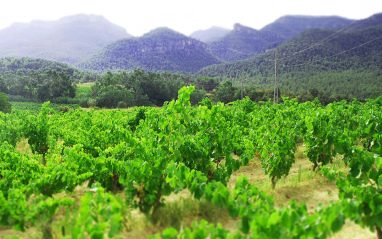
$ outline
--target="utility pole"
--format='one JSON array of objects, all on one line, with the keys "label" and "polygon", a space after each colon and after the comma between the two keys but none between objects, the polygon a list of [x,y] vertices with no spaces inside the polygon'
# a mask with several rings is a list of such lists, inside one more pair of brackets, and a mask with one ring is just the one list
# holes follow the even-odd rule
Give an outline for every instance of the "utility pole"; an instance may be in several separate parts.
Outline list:
[{"label": "utility pole", "polygon": [[243,80],[241,77],[241,101],[243,98]]},{"label": "utility pole", "polygon": [[274,61],[275,63],[274,68],[275,72],[274,89],[274,104],[278,103],[279,94],[277,93],[279,92],[278,89],[278,80],[277,75],[278,59],[278,52],[276,47],[275,53],[275,57]]},{"label": "utility pole", "polygon": [[275,74],[274,83],[274,104],[278,103],[279,94],[278,83],[277,71],[278,65],[278,51],[276,47],[275,52],[275,58],[274,60],[270,59],[269,60],[269,61],[273,61],[275,62],[274,67]]}]

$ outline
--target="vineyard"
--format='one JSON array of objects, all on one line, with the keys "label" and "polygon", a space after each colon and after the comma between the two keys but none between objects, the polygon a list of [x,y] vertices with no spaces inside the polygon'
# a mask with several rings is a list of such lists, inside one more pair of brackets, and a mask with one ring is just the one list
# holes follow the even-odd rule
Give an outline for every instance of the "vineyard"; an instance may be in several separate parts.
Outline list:
[{"label": "vineyard", "polygon": [[[361,102],[355,100],[351,102],[342,101],[323,106],[317,100],[300,104],[295,100],[283,99],[282,105],[269,102],[258,104],[246,99],[227,104],[220,103],[214,104],[206,98],[197,108],[190,105],[190,95],[195,88],[191,86],[181,89],[177,100],[166,103],[162,108],[139,107],[128,111],[85,111],[77,108],[67,112],[58,112],[50,109],[49,103],[44,103],[40,112],[36,114],[16,110],[9,114],[0,113],[0,230],[12,228],[21,232],[34,227],[42,238],[123,238],[122,233],[130,230],[127,219],[133,210],[140,212],[155,225],[168,196],[187,190],[195,200],[204,200],[218,208],[224,208],[238,223],[234,230],[203,220],[197,220],[186,226],[166,229],[150,238],[326,238],[340,231],[348,220],[373,231],[378,238],[382,238],[382,107],[382,98]],[[285,206],[279,207],[275,205],[273,197],[260,190],[245,177],[239,177],[233,188],[227,186],[232,174],[258,158],[264,174],[270,179],[273,188],[277,188],[279,182],[289,174],[295,162],[296,149],[299,144],[304,144],[306,155],[311,163],[309,170],[319,173],[337,185],[339,200],[326,205],[319,205],[311,214],[305,204],[292,200]],[[82,195],[78,202],[73,195],[77,186],[88,185],[87,192]],[[346,166],[346,170],[337,170],[332,164],[334,159],[340,159]],[[30,150],[22,152],[16,148],[22,140],[27,141]],[[63,221],[59,228],[52,226],[59,219]],[[16,234],[9,238],[19,238]]]}]

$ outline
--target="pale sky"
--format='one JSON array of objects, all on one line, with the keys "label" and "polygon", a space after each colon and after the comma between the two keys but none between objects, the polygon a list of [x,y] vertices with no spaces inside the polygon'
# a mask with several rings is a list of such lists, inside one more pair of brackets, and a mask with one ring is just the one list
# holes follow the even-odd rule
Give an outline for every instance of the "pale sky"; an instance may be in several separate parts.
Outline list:
[{"label": "pale sky", "polygon": [[165,26],[182,33],[188,35],[197,30],[206,29],[216,26],[232,29],[234,23],[239,23],[253,28],[259,29],[284,15],[303,15],[324,16],[335,15],[353,19],[361,19],[366,18],[376,13],[382,13],[382,0],[257,0],[131,0],[0,0],[0,29],[6,28],[15,22],[29,22],[33,20],[43,20],[48,21],[57,20],[61,17],[83,13],[101,15],[110,21],[126,29],[129,34],[139,36],[155,28]]}]

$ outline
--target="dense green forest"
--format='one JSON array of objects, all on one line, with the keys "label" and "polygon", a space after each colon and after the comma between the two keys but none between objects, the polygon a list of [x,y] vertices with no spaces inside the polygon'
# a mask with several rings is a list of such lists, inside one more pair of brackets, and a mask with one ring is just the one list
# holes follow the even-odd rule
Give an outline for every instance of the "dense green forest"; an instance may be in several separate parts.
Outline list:
[{"label": "dense green forest", "polygon": [[81,69],[91,70],[95,72],[102,73],[109,71],[131,71],[137,68],[143,69],[147,71],[158,72],[169,71],[191,74],[208,65],[220,63],[220,61],[209,52],[206,44],[166,28],[158,28],[138,38],[128,38],[117,41],[109,45],[100,53],[79,65]]},{"label": "dense green forest", "polygon": [[[65,64],[38,59],[24,58],[5,58],[0,60],[0,92],[6,93],[3,98],[11,101],[40,102],[50,101],[55,103],[76,104],[86,107],[124,108],[134,106],[161,106],[166,102],[176,98],[178,90],[185,85],[195,85],[196,89],[191,96],[191,103],[196,104],[208,96],[211,100],[228,103],[241,97],[240,90],[229,82],[221,82],[220,78],[203,76],[193,77],[184,74],[167,72],[157,73],[136,69],[129,73],[125,71],[118,73],[109,72],[102,75],[96,75],[92,73],[84,72]],[[243,97],[247,96],[256,101],[265,101],[272,97],[272,91],[257,90],[252,86],[244,88]],[[76,83],[80,81],[90,81],[96,80],[94,85],[88,90],[84,90],[84,87],[77,87]],[[77,93],[77,89],[82,90]]]},{"label": "dense green forest", "polygon": [[[93,85],[89,95],[87,95],[88,99],[88,106],[95,106],[109,108],[122,108],[134,106],[162,106],[171,100],[176,99],[178,90],[182,87],[188,85],[192,85],[196,87],[191,96],[190,101],[192,105],[200,104],[206,100],[210,102],[219,102],[228,103],[245,98],[255,102],[264,102],[273,99],[274,95],[273,89],[258,89],[252,84],[244,86],[236,86],[230,81],[222,81],[218,78],[203,76],[193,77],[177,73],[165,72],[160,73],[148,72],[139,69],[135,69],[132,73],[123,72],[119,73],[109,73],[102,75],[102,80]],[[299,94],[291,93],[282,95],[292,98],[298,98],[300,102],[304,102],[318,98],[323,105],[349,98],[338,96],[334,97],[322,91],[312,90],[303,94]],[[282,102],[283,100],[280,96],[277,101]]]},{"label": "dense green forest", "polygon": [[[282,93],[289,94],[293,92],[301,94],[312,89],[329,93],[334,96],[356,97],[362,99],[379,96],[382,92],[382,37],[382,26],[378,26],[339,34],[330,30],[315,29],[307,31],[295,37],[277,48],[278,56],[278,64],[279,86]],[[265,89],[273,88],[274,80],[274,61],[269,61],[275,59],[275,49],[250,59],[206,67],[199,71],[197,75],[205,75],[230,80],[237,86],[242,80],[245,84],[253,84],[256,88]],[[322,40],[322,44],[316,44]],[[305,51],[298,52],[305,48]]]},{"label": "dense green forest", "polygon": [[75,68],[62,63],[61,63],[39,59],[25,58],[4,58],[0,60],[0,91],[8,94],[11,101],[25,101],[42,102],[46,101],[63,102],[61,101],[68,102],[64,99],[69,99],[75,97],[76,93],[76,81],[93,81],[100,78],[93,73],[83,72]]},{"label": "dense green forest", "polygon": [[5,57],[7,58],[0,58],[0,76],[10,75],[15,74],[20,74],[27,75],[31,72],[36,71],[46,72],[51,70],[59,72],[63,72],[67,74],[76,79],[83,81],[83,82],[94,81],[98,78],[94,73],[78,70],[80,69],[67,65],[67,64],[54,61],[42,60],[44,59],[29,58],[25,57],[21,58]]},{"label": "dense green forest", "polygon": [[74,81],[72,77],[67,74],[63,72],[59,72],[51,70],[46,72],[36,71],[31,72],[26,75],[22,74],[9,74],[4,76],[4,78],[0,76],[0,91],[8,94],[12,96],[11,99],[14,101],[38,101],[42,102],[55,100],[61,97],[66,98],[66,97],[71,98],[75,97],[76,89]]},{"label": "dense green forest", "polygon": [[195,79],[185,75],[177,73],[164,72],[160,73],[148,72],[139,69],[135,69],[132,73],[123,72],[114,74],[109,72],[103,76],[103,80],[93,85],[89,101],[93,100],[94,104],[99,107],[116,108],[122,108],[134,106],[162,106],[166,101],[170,101],[176,99],[179,89],[184,86],[192,84],[198,86],[191,96],[191,103],[196,104],[201,101],[206,96],[207,92],[211,92],[220,84],[216,79],[209,77],[199,77]]}]

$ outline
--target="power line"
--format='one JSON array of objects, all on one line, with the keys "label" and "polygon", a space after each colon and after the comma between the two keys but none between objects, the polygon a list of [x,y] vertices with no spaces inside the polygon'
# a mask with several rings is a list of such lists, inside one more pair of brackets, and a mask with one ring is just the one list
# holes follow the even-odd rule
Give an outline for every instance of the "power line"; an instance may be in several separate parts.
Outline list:
[{"label": "power line", "polygon": [[326,57],[316,60],[306,63],[296,64],[291,66],[287,66],[283,65],[284,67],[289,68],[299,66],[306,65],[321,61],[346,53],[357,48],[361,47],[377,40],[382,38],[382,36],[377,37],[369,41],[354,47],[350,49],[346,50],[343,51],[330,56]]},{"label": "power line", "polygon": [[[348,25],[347,25],[334,33],[318,42],[312,44],[308,47],[293,53],[288,55],[278,59],[281,60],[289,58],[290,58],[298,54],[306,51],[321,45],[331,40],[336,38],[345,33],[344,31],[346,30],[350,30],[356,27],[357,26],[358,28],[357,24],[363,24],[363,22],[359,21],[355,21]],[[349,26],[353,25],[353,24],[355,25],[349,28]],[[350,29],[347,29],[348,28]]]}]

